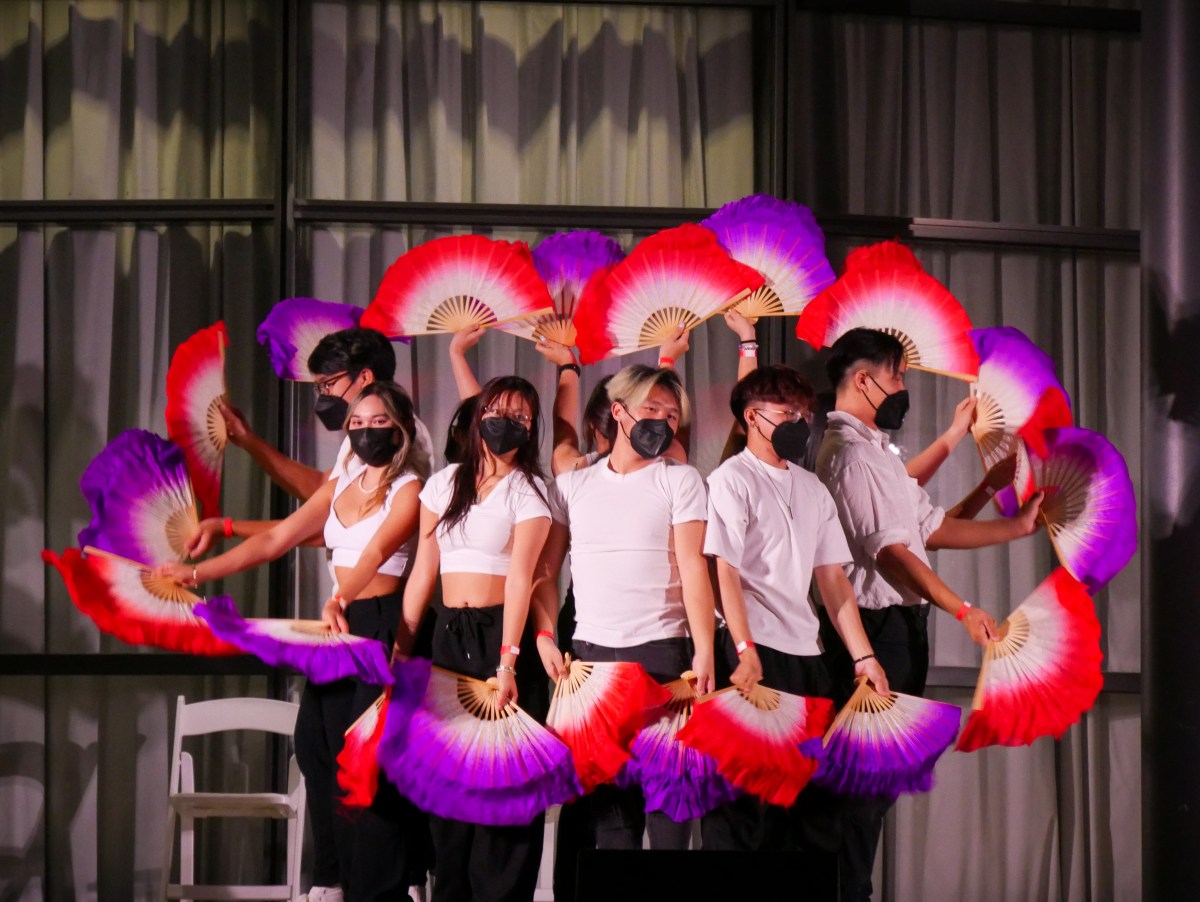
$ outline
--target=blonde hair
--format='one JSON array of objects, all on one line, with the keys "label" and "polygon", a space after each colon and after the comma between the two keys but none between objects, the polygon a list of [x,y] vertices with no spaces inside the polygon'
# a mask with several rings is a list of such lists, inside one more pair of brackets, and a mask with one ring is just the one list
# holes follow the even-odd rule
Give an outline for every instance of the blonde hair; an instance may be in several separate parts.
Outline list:
[{"label": "blonde hair", "polygon": [[608,384],[607,391],[610,402],[621,403],[626,409],[631,411],[641,406],[655,387],[662,387],[672,394],[679,405],[679,426],[686,426],[690,419],[690,403],[681,381],[675,370],[668,368],[657,368],[642,364],[634,364],[621,370],[612,377]]},{"label": "blonde hair", "polygon": [[[415,415],[412,401],[401,387],[392,382],[376,381],[368,384],[350,404],[345,423],[347,427],[355,409],[363,399],[374,396],[379,399],[389,419],[397,426],[401,436],[401,441],[392,459],[386,467],[379,485],[373,492],[367,503],[370,510],[385,503],[391,484],[404,472],[411,472],[423,481],[428,478],[431,469],[428,452],[418,446],[415,440]],[[352,450],[342,462],[343,472],[347,469]]]}]

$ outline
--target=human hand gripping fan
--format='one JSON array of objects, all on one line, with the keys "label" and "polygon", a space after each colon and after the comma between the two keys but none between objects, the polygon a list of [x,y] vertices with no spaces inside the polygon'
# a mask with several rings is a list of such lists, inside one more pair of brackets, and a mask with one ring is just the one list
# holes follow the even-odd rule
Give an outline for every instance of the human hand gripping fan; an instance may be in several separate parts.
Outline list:
[{"label": "human hand gripping fan", "polygon": [[1011,327],[973,329],[969,335],[979,357],[978,379],[972,389],[979,398],[971,431],[986,472],[1009,457],[1016,457],[1016,473],[1013,485],[997,492],[993,501],[1004,516],[1014,516],[1035,490],[1024,439],[1043,449],[1040,438],[1044,429],[1073,425],[1068,396],[1057,379],[1053,361],[1019,330]]},{"label": "human hand gripping fan", "polygon": [[221,640],[195,615],[194,608],[200,599],[173,580],[153,576],[149,567],[89,546],[82,555],[78,549],[68,548],[60,556],[48,550],[42,552],[42,559],[58,570],[76,607],[95,622],[100,630],[130,644],[152,646],[171,651],[208,656],[239,654],[238,648]]},{"label": "human hand gripping fan", "polygon": [[1057,739],[1093,705],[1104,682],[1101,671],[1100,628],[1088,590],[1064,568],[1058,568],[1013,611],[1000,627],[1001,639],[987,646],[970,714],[956,747],[961,751],[972,751],[990,745],[1020,746],[1050,734]]},{"label": "human hand gripping fan", "polygon": [[343,748],[338,754],[336,760],[338,766],[337,777],[339,788],[346,794],[342,799],[342,804],[349,808],[365,808],[370,806],[378,790],[379,778],[378,748],[383,732],[390,696],[390,689],[385,689],[379,698],[345,731]]},{"label": "human hand gripping fan", "polygon": [[1127,564],[1137,547],[1136,499],[1126,464],[1119,451],[1100,434],[1077,427],[1063,427],[1044,431],[1046,456],[1031,453],[1030,460],[1035,487],[1046,492],[1041,513],[1060,563],[1093,593],[1103,587]]},{"label": "human hand gripping fan", "polygon": [[484,682],[434,667],[422,657],[394,662],[394,683],[378,754],[380,766],[399,791],[425,812],[452,819],[492,826],[525,825],[546,808],[565,802],[583,793],[567,746],[513,703],[499,709],[495,681]]},{"label": "human hand gripping fan", "polygon": [[806,697],[785,693],[756,684],[748,692],[732,686],[696,700],[691,719],[679,730],[678,737],[686,746],[715,758],[722,776],[736,787],[754,795],[771,805],[790,806],[816,770],[818,761],[801,753],[800,747],[806,740],[823,735],[832,717],[832,703],[829,699]]},{"label": "human hand gripping fan", "polygon": [[571,660],[567,657],[567,675],[557,681],[546,724],[569,748],[584,792],[589,792],[602,783],[610,782],[630,758],[629,747],[638,731],[646,723],[651,711],[670,699],[668,691],[652,679],[639,664],[632,662],[593,663]]},{"label": "human hand gripping fan", "polygon": [[721,805],[734,800],[740,794],[720,773],[715,759],[683,744],[678,738],[678,732],[690,719],[697,696],[694,686],[695,674],[690,672],[664,686],[671,696],[653,715],[648,724],[639,731],[631,747],[632,757],[617,777],[616,784],[623,787],[640,786],[644,796],[646,812],[660,811],[678,823],[702,816]]},{"label": "human hand gripping fan", "polygon": [[802,205],[760,194],[746,197],[723,206],[701,224],[711,230],[733,259],[751,267],[763,275],[765,283],[734,307],[752,321],[762,316],[798,315],[816,295],[835,281],[835,275],[825,255],[825,238],[810,210]]},{"label": "human hand gripping fan", "polygon": [[89,464],[80,480],[81,490],[92,511],[92,520],[78,535],[79,546],[94,546],[134,561],[159,563],[184,559],[187,539],[199,524],[194,497],[183,450],[160,436],[144,430],[127,430],[114,437]]},{"label": "human hand gripping fan", "polygon": [[840,794],[893,800],[905,792],[926,792],[932,788],[934,765],[958,735],[962,711],[958,706],[898,693],[879,695],[864,677],[858,677],[856,690],[834,719],[824,737],[806,741],[800,748],[820,761],[812,782]]},{"label": "human hand gripping fan", "polygon": [[361,327],[377,329],[392,338],[459,331],[469,327],[484,326],[521,331],[525,320],[554,312],[551,298],[534,265],[529,249],[524,243],[495,240],[473,234],[437,238],[406,251],[389,267],[374,298],[360,320]]},{"label": "human hand gripping fan", "polygon": [[318,685],[353,676],[374,685],[388,685],[392,678],[388,660],[389,649],[379,640],[342,633],[333,633],[327,623],[317,620],[262,618],[242,618],[231,596],[221,595],[197,604],[195,614],[208,624],[215,635],[272,666],[293,668]]},{"label": "human hand gripping fan", "polygon": [[763,284],[763,275],[731,258],[711,231],[697,224],[686,224],[657,233],[642,240],[625,259],[608,270],[598,270],[587,283],[575,316],[576,340],[581,362],[588,365],[608,356],[619,356],[663,344],[680,326],[688,330],[739,301]]},{"label": "human hand gripping fan", "polygon": [[832,345],[839,337],[854,328],[868,328],[892,334],[902,342],[909,367],[971,381],[978,372],[978,358],[968,334],[972,326],[964,309],[947,289],[925,271],[909,249],[893,240],[855,249],[847,258],[843,275],[806,306],[797,321],[796,336],[818,349]]},{"label": "human hand gripping fan", "polygon": [[296,381],[313,382],[316,377],[308,368],[307,361],[317,344],[329,334],[358,326],[364,309],[355,305],[328,302],[306,297],[283,299],[276,303],[256,331],[256,338],[268,353],[273,369],[280,378]]},{"label": "human hand gripping fan", "polygon": [[168,437],[183,449],[201,513],[205,517],[218,516],[223,456],[228,437],[224,419],[219,410],[219,405],[227,400],[224,370],[225,352],[228,342],[224,322],[220,322],[201,330],[179,345],[172,358],[166,377],[166,422]]}]

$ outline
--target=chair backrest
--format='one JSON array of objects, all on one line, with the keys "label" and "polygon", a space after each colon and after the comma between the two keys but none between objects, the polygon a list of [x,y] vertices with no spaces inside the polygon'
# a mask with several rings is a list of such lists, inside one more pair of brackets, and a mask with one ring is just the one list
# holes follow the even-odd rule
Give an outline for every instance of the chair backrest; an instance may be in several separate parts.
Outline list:
[{"label": "chair backrest", "polygon": [[179,695],[177,702],[177,711],[172,751],[169,792],[174,793],[180,791],[180,770],[183,753],[182,745],[184,737],[236,730],[254,730],[286,735],[293,735],[299,708],[298,704],[269,699],[241,697],[203,701],[189,704]]}]

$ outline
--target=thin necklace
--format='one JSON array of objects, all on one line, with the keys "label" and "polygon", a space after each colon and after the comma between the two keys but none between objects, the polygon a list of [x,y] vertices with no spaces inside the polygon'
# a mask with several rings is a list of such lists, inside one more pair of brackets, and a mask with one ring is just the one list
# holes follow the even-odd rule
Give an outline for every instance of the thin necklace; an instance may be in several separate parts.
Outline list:
[{"label": "thin necklace", "polygon": [[[780,502],[790,521],[794,519],[792,506],[789,500],[786,499],[776,483],[776,480],[770,472],[766,472],[766,477],[768,482],[771,486],[774,493]],[[751,452],[751,455],[763,470],[776,469],[770,467],[764,462]],[[789,474],[788,485],[788,496],[791,497],[791,481],[789,472],[785,461],[784,473]]]}]

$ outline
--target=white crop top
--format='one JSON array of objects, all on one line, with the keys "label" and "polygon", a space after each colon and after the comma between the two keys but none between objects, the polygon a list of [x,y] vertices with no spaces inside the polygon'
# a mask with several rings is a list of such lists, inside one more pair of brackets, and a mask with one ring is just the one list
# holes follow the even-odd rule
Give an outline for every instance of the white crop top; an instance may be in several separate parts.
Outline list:
[{"label": "white crop top", "polygon": [[[467,572],[494,575],[507,575],[510,564],[515,524],[531,519],[551,516],[546,487],[541,479],[534,477],[532,483],[520,472],[514,470],[501,479],[482,502],[472,505],[463,519],[449,530],[439,523],[436,530],[440,556],[441,573]],[[421,502],[440,518],[448,507],[453,491],[453,479],[459,465],[453,464],[431,476],[420,495]]]},{"label": "white crop top", "polygon": [[[324,529],[324,542],[332,552],[331,564],[335,567],[352,567],[356,565],[360,555],[385,520],[397,491],[403,486],[418,479],[413,473],[404,473],[397,477],[390,487],[383,505],[349,527],[342,524],[332,504]],[[397,577],[404,576],[415,551],[418,533],[414,530],[413,534],[378,569],[378,573]],[[351,457],[349,468],[340,466],[334,467],[339,473],[333,496],[335,501],[350,484],[365,468],[357,457]]]}]

